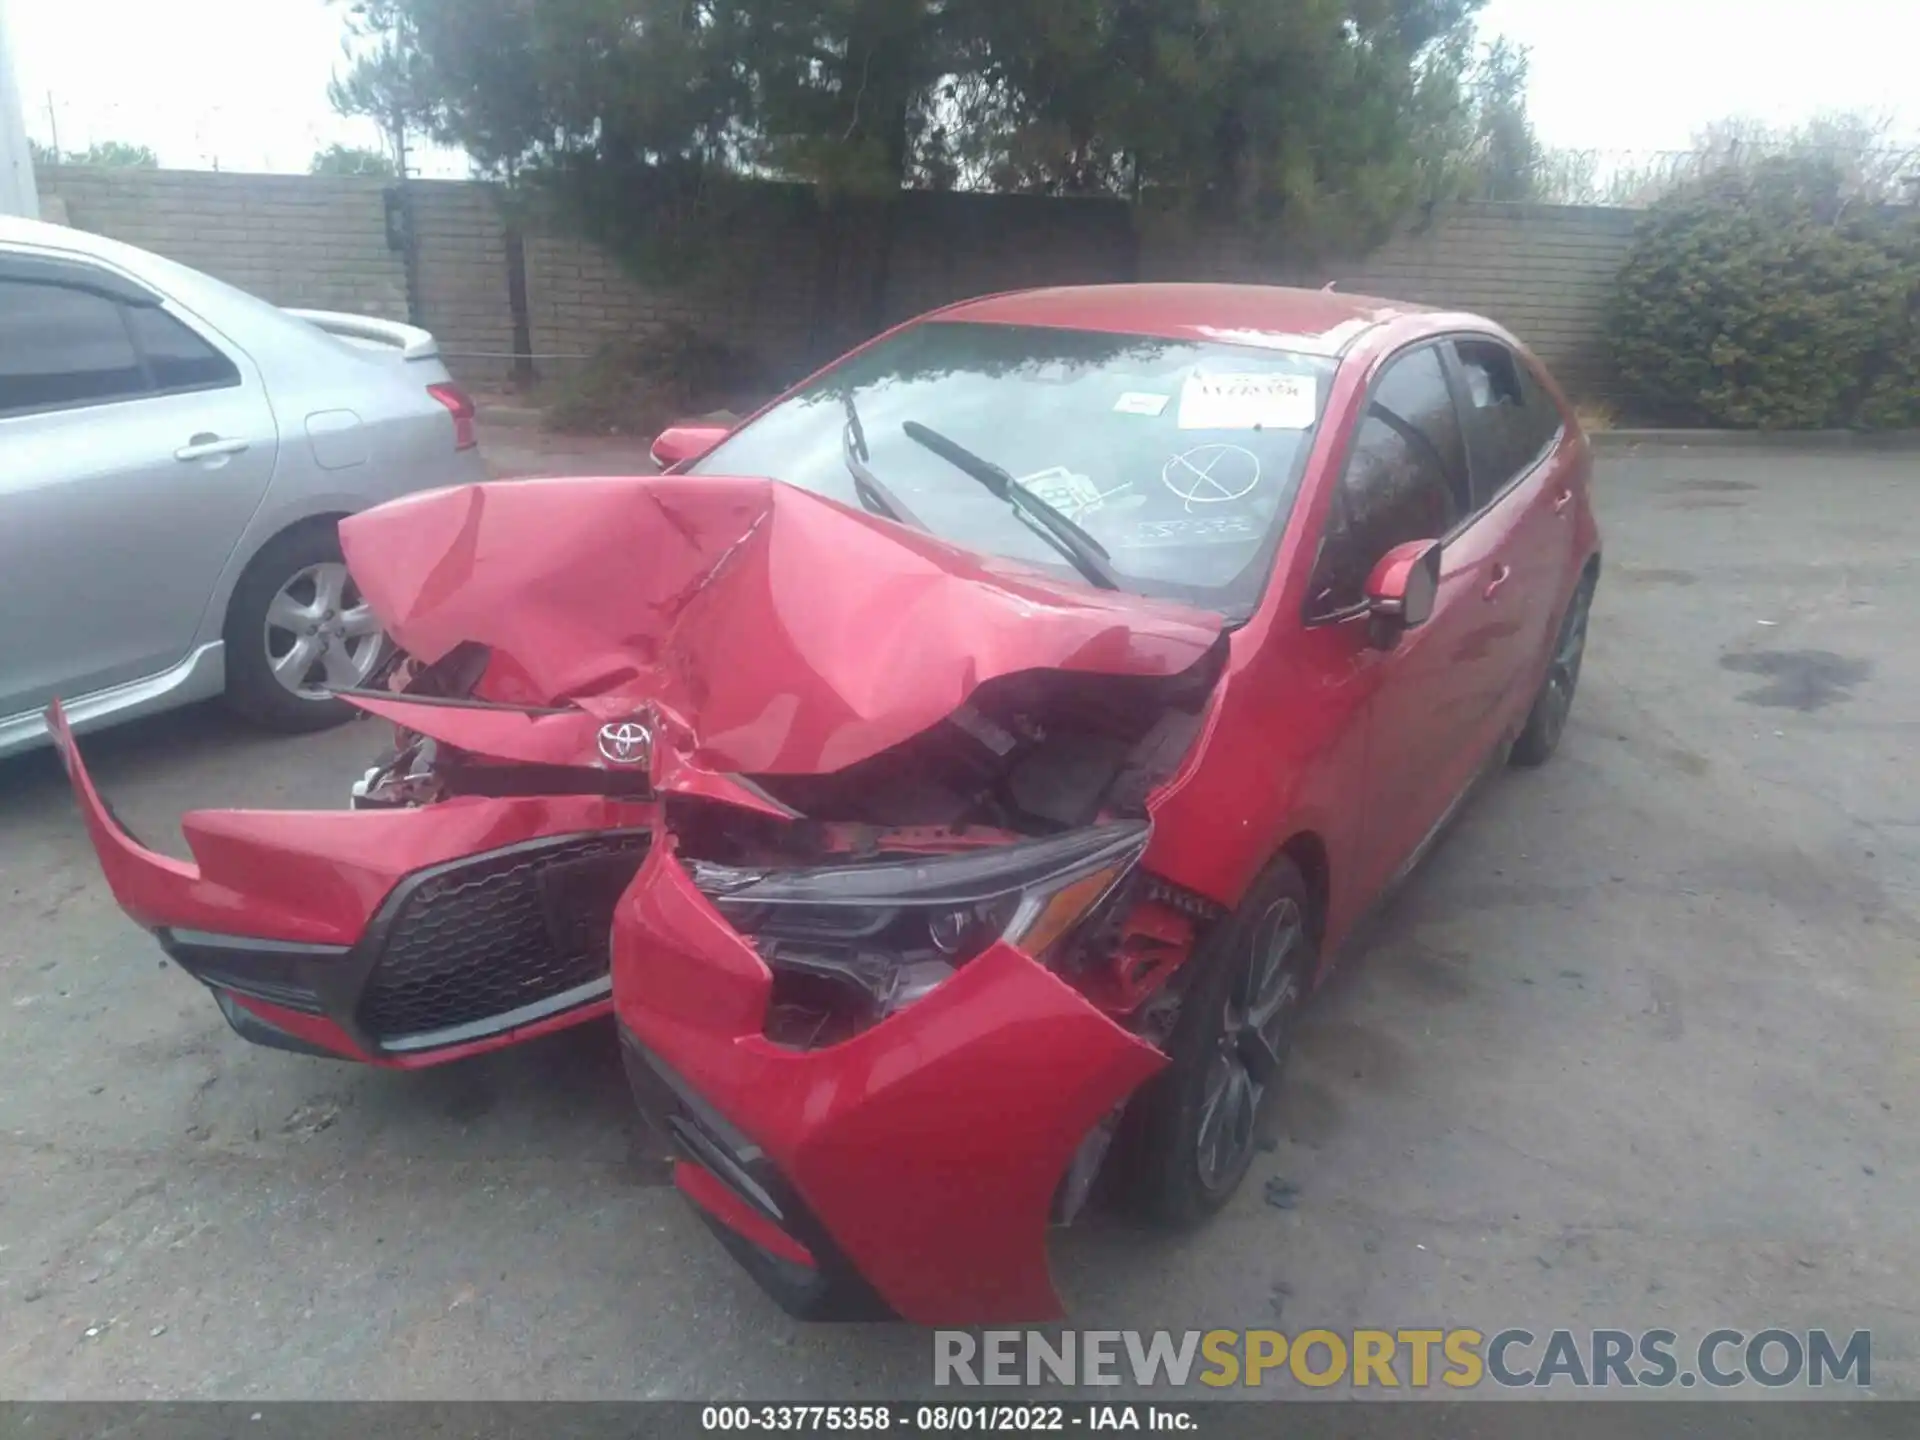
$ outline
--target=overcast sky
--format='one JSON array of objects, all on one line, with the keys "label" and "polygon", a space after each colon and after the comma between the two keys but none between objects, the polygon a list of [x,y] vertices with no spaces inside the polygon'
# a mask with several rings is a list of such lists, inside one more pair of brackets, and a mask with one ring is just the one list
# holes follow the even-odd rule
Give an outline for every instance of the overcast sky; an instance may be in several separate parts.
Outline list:
[{"label": "overcast sky", "polygon": [[[1624,150],[1682,149],[1699,125],[1734,114],[1787,123],[1826,109],[1861,108],[1894,112],[1908,134],[1920,129],[1920,0],[1488,0],[1481,29],[1516,39],[1532,49],[1532,111],[1543,140],[1554,146]],[[322,0],[0,0],[9,18],[30,135],[48,143],[56,121],[63,149],[110,139],[149,144],[169,166],[302,171],[314,151],[332,142],[377,144],[372,126],[334,117],[324,96],[327,79],[341,63],[341,6]],[[464,174],[458,161],[441,156],[434,173]]]}]

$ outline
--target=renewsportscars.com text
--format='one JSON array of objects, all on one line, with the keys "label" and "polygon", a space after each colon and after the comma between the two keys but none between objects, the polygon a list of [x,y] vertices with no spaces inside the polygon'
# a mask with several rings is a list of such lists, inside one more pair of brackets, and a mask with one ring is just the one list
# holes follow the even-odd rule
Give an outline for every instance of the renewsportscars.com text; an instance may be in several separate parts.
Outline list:
[{"label": "renewsportscars.com text", "polygon": [[1600,1389],[1871,1386],[1871,1332],[1716,1329],[1686,1340],[1672,1330],[1481,1330],[1433,1329],[1146,1331],[937,1331],[933,1337],[935,1386],[1026,1386],[1247,1387],[1297,1385],[1319,1390],[1337,1386],[1370,1390],[1479,1387]]}]

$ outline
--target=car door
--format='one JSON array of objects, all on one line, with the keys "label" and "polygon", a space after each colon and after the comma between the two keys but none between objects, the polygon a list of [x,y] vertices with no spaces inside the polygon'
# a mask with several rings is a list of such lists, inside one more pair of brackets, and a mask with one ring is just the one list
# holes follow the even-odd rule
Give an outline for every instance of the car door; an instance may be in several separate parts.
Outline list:
[{"label": "car door", "polygon": [[1500,649],[1503,676],[1492,721],[1496,731],[1519,719],[1531,704],[1542,663],[1558,625],[1558,612],[1574,557],[1575,530],[1568,512],[1572,499],[1571,458],[1560,451],[1566,427],[1557,403],[1537,380],[1525,358],[1493,336],[1461,337],[1450,346],[1471,470],[1475,532],[1492,560],[1489,644]]},{"label": "car door", "polygon": [[[1370,894],[1407,862],[1473,777],[1492,739],[1487,727],[1502,681],[1501,658],[1489,639],[1488,585],[1498,559],[1471,521],[1469,465],[1442,346],[1429,342],[1390,359],[1370,388],[1332,505],[1309,587],[1307,623],[1338,628],[1357,665],[1371,670],[1371,691],[1362,722],[1366,728],[1363,824],[1360,839],[1360,893]],[[1443,541],[1441,580],[1428,623],[1404,633],[1390,651],[1370,648],[1364,584],[1381,557],[1397,545],[1420,540]]]},{"label": "car door", "polygon": [[56,694],[75,698],[163,672],[188,657],[221,571],[272,478],[278,433],[259,375],[248,358],[205,324],[124,275],[89,262],[37,252],[0,250],[0,616],[0,717],[36,709]]}]

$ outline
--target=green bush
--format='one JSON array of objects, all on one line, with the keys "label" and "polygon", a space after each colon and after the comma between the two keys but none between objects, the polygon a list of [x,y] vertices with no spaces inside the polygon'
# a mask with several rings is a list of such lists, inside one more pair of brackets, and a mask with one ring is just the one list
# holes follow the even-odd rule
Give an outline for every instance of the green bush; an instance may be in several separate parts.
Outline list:
[{"label": "green bush", "polygon": [[1714,173],[1656,204],[1645,219],[1618,282],[1610,328],[1614,359],[1622,377],[1655,413],[1676,420],[1740,428],[1894,427],[1920,423],[1920,342],[1913,308],[1920,289],[1920,230],[1915,219],[1847,205],[1839,168],[1820,159],[1790,158]]},{"label": "green bush", "polygon": [[557,431],[631,435],[650,438],[672,423],[720,411],[748,412],[778,390],[778,383],[754,356],[702,336],[685,325],[671,324],[605,344],[577,373],[555,384],[545,398],[546,426]]},{"label": "green bush", "polygon": [[1894,317],[1882,352],[1870,360],[1866,386],[1857,423],[1870,429],[1897,429],[1920,428],[1920,216],[1908,216],[1901,220],[1884,224],[1884,242],[1905,282],[1904,302]]}]

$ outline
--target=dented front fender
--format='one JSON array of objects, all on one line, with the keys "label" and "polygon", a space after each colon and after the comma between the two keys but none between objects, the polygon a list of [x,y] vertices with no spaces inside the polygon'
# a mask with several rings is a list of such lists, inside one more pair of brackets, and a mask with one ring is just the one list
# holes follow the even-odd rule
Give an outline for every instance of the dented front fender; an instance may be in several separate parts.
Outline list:
[{"label": "dented front fender", "polygon": [[615,1010],[623,1030],[760,1150],[878,1294],[902,1317],[925,1325],[1040,1320],[1062,1313],[1045,1258],[1049,1206],[1073,1153],[1093,1127],[1166,1062],[1163,1055],[1098,1012],[1070,987],[1011,945],[996,944],[925,998],[842,1044],[808,1052],[782,1048],[762,1035],[772,977],[756,952],[701,895],[667,843],[656,846],[615,913],[612,951]]}]

